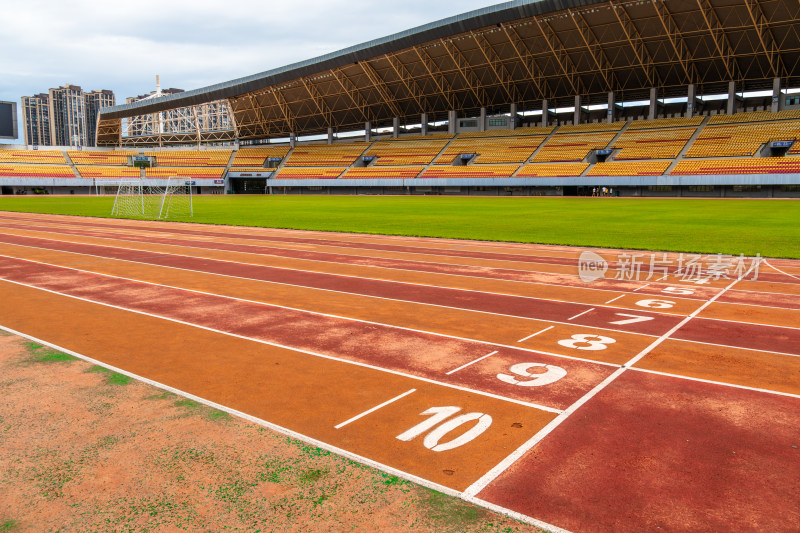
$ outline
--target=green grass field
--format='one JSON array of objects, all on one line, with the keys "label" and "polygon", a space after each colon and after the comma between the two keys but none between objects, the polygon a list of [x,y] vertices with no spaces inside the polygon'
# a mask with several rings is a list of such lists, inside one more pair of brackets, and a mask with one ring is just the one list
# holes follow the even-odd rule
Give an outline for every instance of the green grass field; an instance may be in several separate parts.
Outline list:
[{"label": "green grass field", "polygon": [[[201,223],[435,237],[708,253],[760,255],[767,257],[800,258],[800,200],[569,198],[536,198],[341,196],[195,196],[195,218],[184,220]],[[108,217],[113,203],[113,197],[77,197],[0,197],[0,210]]]}]

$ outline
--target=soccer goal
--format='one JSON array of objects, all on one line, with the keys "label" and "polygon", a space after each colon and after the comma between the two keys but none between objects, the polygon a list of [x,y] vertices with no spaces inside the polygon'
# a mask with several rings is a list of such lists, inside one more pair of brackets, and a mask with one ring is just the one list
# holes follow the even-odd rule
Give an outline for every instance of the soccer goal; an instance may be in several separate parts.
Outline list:
[{"label": "soccer goal", "polygon": [[193,182],[190,178],[182,177],[169,177],[164,185],[154,185],[146,184],[142,179],[124,180],[119,181],[111,216],[139,218],[156,218],[160,219],[193,217],[192,187]]}]

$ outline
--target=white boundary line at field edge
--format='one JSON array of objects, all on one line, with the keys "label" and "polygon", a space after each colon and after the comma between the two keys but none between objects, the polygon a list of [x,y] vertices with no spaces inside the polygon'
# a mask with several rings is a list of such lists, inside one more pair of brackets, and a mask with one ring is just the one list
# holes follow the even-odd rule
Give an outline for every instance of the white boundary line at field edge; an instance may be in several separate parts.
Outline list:
[{"label": "white boundary line at field edge", "polygon": [[[466,244],[454,244],[462,242],[462,240],[449,238],[425,237],[412,237],[400,235],[389,235],[361,233],[329,232],[314,230],[288,229],[271,228],[240,226],[234,226],[232,227],[249,230],[267,230],[275,232],[279,235],[283,234],[292,235],[299,233],[310,234],[315,236],[319,239],[334,242],[344,243],[359,242],[358,238],[372,238],[389,239],[431,242],[447,242],[453,244],[457,247],[462,247]],[[6,220],[12,223],[18,223],[22,220],[32,220],[39,223],[60,225],[61,226],[71,226],[94,231],[119,229],[127,232],[144,231],[148,230],[134,227],[112,224],[115,228],[107,228],[100,226],[89,224],[82,224],[83,220],[75,222],[74,218],[89,219],[96,219],[108,222],[118,221],[118,219],[112,219],[92,217],[77,217],[73,215],[58,215],[55,219],[51,218],[43,220],[37,217],[17,217],[13,218],[0,216],[0,220]],[[589,246],[585,247],[562,245],[547,245],[531,243],[520,243],[496,241],[473,241],[464,239],[468,244],[480,247],[484,246],[488,248],[499,246],[527,246],[532,247],[537,250],[559,252],[564,249],[572,249],[601,251],[606,253],[625,252],[630,252],[631,250],[596,247]],[[138,221],[136,222],[156,223],[151,226],[157,229],[159,234],[177,235],[179,236],[188,234],[171,232],[169,227],[158,225],[156,221]],[[635,292],[644,288],[650,284],[631,291],[626,291],[615,288],[602,288],[580,287],[588,290],[612,291],[621,292]],[[274,245],[279,244],[283,241],[270,241],[271,235],[262,235],[255,233],[245,233],[244,235],[265,238]],[[207,225],[190,222],[182,223],[171,222],[163,224],[178,224],[192,228]],[[339,240],[325,239],[332,234],[342,236],[350,236],[355,238],[352,240],[345,239]],[[744,289],[736,289],[740,292],[754,292],[760,294],[768,293],[769,294],[774,294],[767,291],[755,291]],[[235,239],[238,237],[214,236],[204,236],[212,239],[216,238],[225,239]],[[12,212],[16,215],[42,215],[38,213]],[[679,254],[682,252],[666,251],[661,250],[654,253]],[[545,274],[549,273],[542,271],[534,271],[520,270],[520,272],[536,272]],[[559,284],[532,282],[555,286],[564,286]],[[428,255],[435,255],[435,248],[431,248],[431,253],[425,253]],[[569,277],[580,277],[576,274],[563,274]],[[351,247],[344,246],[330,245],[326,244],[325,246],[329,246],[347,248]],[[766,283],[788,284],[787,283],[771,281]],[[191,236],[203,237],[203,235],[189,234]],[[662,284],[668,285],[674,282],[668,281]],[[400,252],[398,253],[414,254],[414,252]],[[369,248],[362,248],[366,250],[377,250]],[[94,237],[97,238],[114,238],[112,237]],[[463,257],[461,256],[443,256],[446,257]],[[775,266],[770,265],[773,269],[778,270]],[[748,281],[762,281],[760,280],[745,280]],[[530,262],[538,264],[535,260]],[[719,289],[714,287],[708,287],[712,289]],[[570,257],[562,257],[566,260]],[[575,287],[568,284],[567,287]],[[531,256],[537,258],[541,258],[538,256]],[[793,277],[790,273],[786,275]],[[786,294],[784,293],[773,293],[776,294]],[[129,220],[121,222],[131,222]],[[301,243],[291,243],[294,244],[303,244]],[[687,285],[688,288],[693,285]]]},{"label": "white boundary line at field edge", "polygon": [[[569,418],[572,414],[626,371],[672,335],[740,281],[736,279],[688,316],[663,335],[658,338],[578,400],[556,417],[535,435],[474,483],[465,489],[464,493],[469,497],[473,497],[480,493],[487,485],[496,479],[532,448],[540,442],[556,428]],[[743,277],[751,271],[752,267]]]},{"label": "white boundary line at field edge", "polygon": [[780,273],[785,275],[794,279],[800,280],[800,276],[795,276],[797,275],[790,274],[776,267],[770,263],[769,264],[768,260],[764,259],[763,261],[766,265]]},{"label": "white boundary line at field edge", "polygon": [[153,387],[184,397],[284,435],[304,442],[362,464],[397,476],[423,486],[503,514],[553,533],[570,533],[565,530],[515,511],[475,498],[466,498],[463,493],[456,490],[376,461],[278,425],[181,390],[141,376],[41,339],[15,330],[0,324],[0,329],[20,337],[25,338],[88,362],[127,376]]}]

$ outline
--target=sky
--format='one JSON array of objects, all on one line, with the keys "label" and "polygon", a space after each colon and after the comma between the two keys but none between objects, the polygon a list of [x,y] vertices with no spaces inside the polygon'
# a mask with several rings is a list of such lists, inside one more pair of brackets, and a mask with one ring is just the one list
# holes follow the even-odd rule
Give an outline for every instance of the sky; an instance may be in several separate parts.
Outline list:
[{"label": "sky", "polygon": [[[400,2],[385,2],[374,0],[327,0],[279,1],[139,0],[135,2],[72,0],[3,0],[0,9],[0,100],[20,102],[20,98],[69,83],[81,86],[85,90],[109,89],[114,91],[117,103],[124,103],[126,97],[146,94],[155,89],[155,75],[159,74],[162,88],[193,89],[261,72],[314,57],[444,18],[495,4],[500,1],[458,0],[404,0]],[[20,118],[20,139],[23,143]]]}]

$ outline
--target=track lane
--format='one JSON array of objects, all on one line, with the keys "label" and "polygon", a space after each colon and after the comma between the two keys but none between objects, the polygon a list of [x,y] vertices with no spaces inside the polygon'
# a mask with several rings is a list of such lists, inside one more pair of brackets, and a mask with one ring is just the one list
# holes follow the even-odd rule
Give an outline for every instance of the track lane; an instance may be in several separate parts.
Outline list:
[{"label": "track lane", "polygon": [[[291,348],[378,367],[443,383],[464,386],[474,390],[556,409],[563,409],[607,377],[615,367],[538,354],[485,343],[455,339],[379,325],[321,315],[162,286],[0,257],[0,278],[92,301],[172,319]],[[548,368],[565,373],[557,380],[542,386],[526,379],[526,385],[516,386],[496,377],[501,373],[514,375],[508,368],[519,364],[530,364],[536,375]],[[496,354],[492,362],[469,364],[491,352]],[[467,364],[471,368],[452,376],[449,371]]]},{"label": "track lane", "polygon": [[[522,441],[553,418],[554,413],[359,366],[330,360],[128,311],[103,306],[0,280],[0,296],[6,305],[0,307],[0,324],[152,380],[239,411],[388,466],[456,490],[462,490],[508,448]],[[421,437],[406,442],[395,438],[426,419],[420,413],[434,406],[460,406],[460,412],[483,412],[493,417],[490,428],[462,447],[438,453],[424,447]],[[412,389],[417,390],[402,400],[340,429],[335,427],[347,419]]]},{"label": "track lane", "polygon": [[[131,260],[138,262],[210,272],[253,279],[384,298],[417,302],[527,318],[565,322],[569,321],[578,325],[594,327],[608,327],[610,318],[626,308],[596,307],[596,313],[569,320],[592,308],[583,304],[477,291],[363,278],[352,276],[306,271],[206,258],[115,247],[0,234],[0,242],[33,246],[55,250],[76,252],[107,258]],[[680,320],[680,315],[654,313],[650,311],[636,309],[637,313],[653,320],[621,325],[620,329],[635,333],[658,334]]]},{"label": "track lane", "polygon": [[721,383],[727,383],[741,386],[780,392],[789,394],[800,395],[800,357],[793,355],[779,354],[754,350],[708,345],[674,339],[666,341],[638,362],[634,367],[680,376],[684,376]]}]

